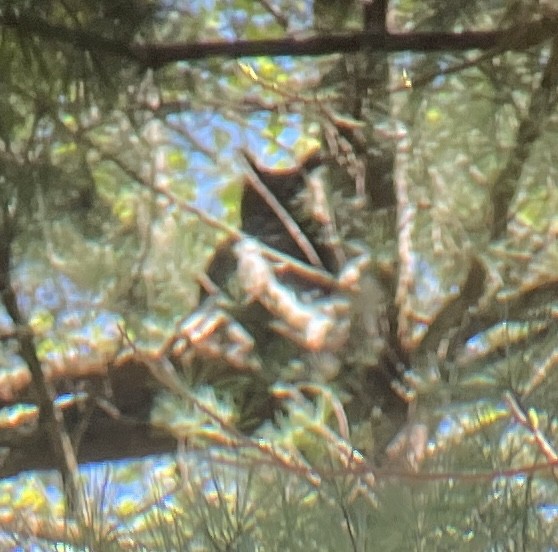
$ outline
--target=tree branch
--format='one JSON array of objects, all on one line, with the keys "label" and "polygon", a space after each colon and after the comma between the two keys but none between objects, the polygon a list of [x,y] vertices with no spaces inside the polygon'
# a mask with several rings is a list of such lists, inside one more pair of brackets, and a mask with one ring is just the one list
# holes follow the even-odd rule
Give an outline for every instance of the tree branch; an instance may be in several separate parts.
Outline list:
[{"label": "tree branch", "polygon": [[0,213],[0,225],[2,238],[0,242],[0,298],[8,314],[17,328],[21,328],[15,332],[20,355],[26,363],[32,377],[33,387],[40,411],[40,416],[48,434],[48,438],[57,466],[60,471],[68,493],[68,504],[72,507],[77,505],[78,496],[77,471],[77,460],[69,437],[65,429],[61,411],[54,404],[54,392],[51,385],[45,377],[35,347],[33,334],[19,308],[16,295],[11,280],[11,265],[12,243],[15,236],[16,216],[16,207],[4,204]]},{"label": "tree branch", "polygon": [[165,44],[141,44],[110,38],[91,31],[52,24],[45,20],[28,14],[16,14],[11,10],[0,11],[0,25],[35,35],[47,41],[68,44],[80,50],[97,52],[128,59],[149,68],[157,68],[173,62],[214,57],[238,58],[248,56],[316,56],[337,53],[354,53],[362,50],[392,52],[412,50],[417,51],[436,51],[451,50],[458,51],[474,49],[489,50],[496,47],[521,50],[539,44],[557,33],[556,19],[548,17],[523,25],[520,30],[523,41],[508,40],[519,32],[517,28],[494,31],[451,33],[440,32],[426,33],[395,33],[372,31],[328,34],[301,37],[291,36],[276,39],[221,41],[190,43],[186,42]]},{"label": "tree branch", "polygon": [[[391,52],[412,50],[418,51],[468,50],[473,49],[488,50],[506,45],[511,34],[515,34],[515,29],[498,31],[451,33],[412,33],[399,34],[371,32],[360,32],[313,36],[303,38],[287,37],[278,39],[240,40],[233,42],[216,41],[218,42],[132,45],[129,47],[136,59],[146,66],[155,67],[182,60],[201,59],[216,56],[235,58],[247,56],[266,56],[297,55],[316,56],[337,53],[352,53],[364,50]],[[522,34],[525,40],[521,42],[510,41],[510,49],[522,50],[542,42],[557,33],[556,22],[543,19],[524,27]]]},{"label": "tree branch", "polygon": [[517,183],[524,165],[531,152],[533,143],[539,138],[548,122],[548,116],[555,107],[557,99],[555,91],[558,84],[558,36],[552,42],[549,58],[545,66],[539,86],[533,91],[528,112],[521,120],[518,128],[515,146],[509,157],[508,162],[493,185],[490,196],[493,208],[492,239],[500,239],[505,232],[510,214],[509,209],[516,192]]}]

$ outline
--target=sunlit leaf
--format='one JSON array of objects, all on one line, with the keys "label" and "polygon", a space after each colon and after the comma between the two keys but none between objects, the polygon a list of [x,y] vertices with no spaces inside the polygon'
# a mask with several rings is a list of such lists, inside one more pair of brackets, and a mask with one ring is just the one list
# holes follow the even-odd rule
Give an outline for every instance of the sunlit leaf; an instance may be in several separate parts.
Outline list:
[{"label": "sunlit leaf", "polygon": [[169,170],[176,171],[182,171],[186,170],[188,165],[187,160],[183,151],[178,149],[174,149],[167,153],[166,158],[166,162],[168,166]]}]

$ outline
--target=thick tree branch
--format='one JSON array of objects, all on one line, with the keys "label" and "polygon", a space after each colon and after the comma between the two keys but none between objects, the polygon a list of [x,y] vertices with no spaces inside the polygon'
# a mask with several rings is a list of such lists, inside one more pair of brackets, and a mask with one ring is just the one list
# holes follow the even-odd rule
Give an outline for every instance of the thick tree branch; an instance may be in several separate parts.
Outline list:
[{"label": "thick tree branch", "polygon": [[515,28],[495,31],[479,32],[447,33],[442,32],[397,34],[374,31],[343,33],[301,37],[291,36],[274,39],[202,42],[194,43],[148,44],[130,43],[104,36],[94,32],[52,24],[35,16],[19,14],[6,10],[0,13],[0,25],[38,36],[47,41],[69,44],[80,50],[107,54],[135,61],[145,67],[157,68],[173,62],[214,57],[238,58],[248,56],[315,56],[336,53],[350,53],[362,50],[391,52],[411,50],[416,51],[436,51],[451,50],[458,51],[474,49],[489,50],[495,48],[499,49],[520,50],[539,44],[557,33],[556,19],[546,18],[523,25],[520,30],[521,40],[516,40],[519,30]]}]

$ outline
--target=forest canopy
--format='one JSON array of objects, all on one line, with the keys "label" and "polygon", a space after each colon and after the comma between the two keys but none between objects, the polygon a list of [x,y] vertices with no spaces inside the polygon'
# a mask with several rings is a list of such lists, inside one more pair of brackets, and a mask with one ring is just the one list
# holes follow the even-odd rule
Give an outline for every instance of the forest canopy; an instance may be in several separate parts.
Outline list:
[{"label": "forest canopy", "polygon": [[0,0],[0,478],[0,544],[14,548],[36,545],[42,550],[338,550],[550,550],[558,545],[556,468],[558,327],[558,110],[558,6],[552,1],[335,0],[119,1],[46,0],[39,3]]}]

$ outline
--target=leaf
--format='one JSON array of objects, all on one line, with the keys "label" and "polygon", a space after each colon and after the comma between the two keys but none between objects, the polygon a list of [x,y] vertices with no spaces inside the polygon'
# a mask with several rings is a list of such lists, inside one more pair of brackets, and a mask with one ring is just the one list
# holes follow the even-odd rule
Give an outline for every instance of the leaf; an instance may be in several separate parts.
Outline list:
[{"label": "leaf", "polygon": [[234,180],[219,189],[219,196],[221,203],[227,214],[227,219],[238,219],[240,211],[240,204],[243,186],[239,180]]},{"label": "leaf", "polygon": [[166,161],[168,169],[172,171],[181,172],[185,171],[188,167],[188,162],[186,158],[183,150],[177,148],[169,151],[166,155]]},{"label": "leaf", "polygon": [[214,137],[215,146],[217,150],[222,150],[226,149],[229,145],[231,141],[231,137],[230,132],[220,127],[216,127],[213,133]]}]

